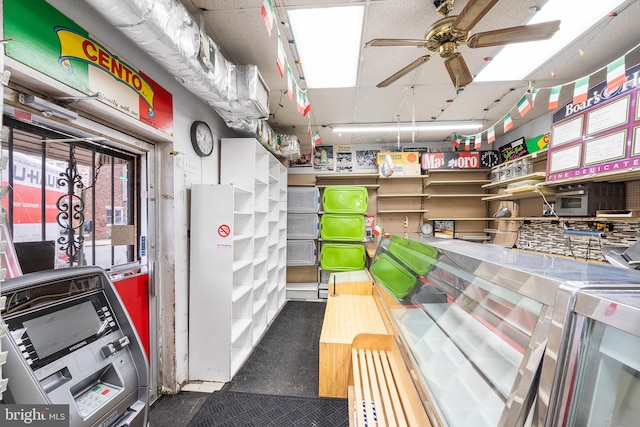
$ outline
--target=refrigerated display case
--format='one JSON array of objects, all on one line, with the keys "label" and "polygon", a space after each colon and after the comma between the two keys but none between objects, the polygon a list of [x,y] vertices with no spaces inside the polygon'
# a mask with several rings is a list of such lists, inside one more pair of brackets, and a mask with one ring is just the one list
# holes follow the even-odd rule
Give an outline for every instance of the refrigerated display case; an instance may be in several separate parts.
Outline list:
[{"label": "refrigerated display case", "polygon": [[633,427],[638,425],[640,418],[640,295],[636,289],[582,289],[571,295],[572,310],[565,316],[563,331],[555,326],[551,328],[547,352],[560,355],[555,371],[543,370],[542,378],[553,385],[549,408],[544,425],[551,426],[594,427],[598,426],[621,427]]},{"label": "refrigerated display case", "polygon": [[[551,373],[552,382],[539,382],[544,363],[549,372],[555,372],[560,359],[544,356],[554,315],[568,312],[574,293],[595,287],[612,290],[621,288],[640,290],[640,273],[631,270],[509,249],[500,246],[449,239],[426,238],[418,236],[414,239],[393,236],[381,240],[370,268],[383,309],[391,320],[398,340],[406,350],[405,361],[414,375],[414,381],[434,425],[449,426],[520,426],[543,425],[556,374]],[[554,325],[563,332],[564,326]]]}]

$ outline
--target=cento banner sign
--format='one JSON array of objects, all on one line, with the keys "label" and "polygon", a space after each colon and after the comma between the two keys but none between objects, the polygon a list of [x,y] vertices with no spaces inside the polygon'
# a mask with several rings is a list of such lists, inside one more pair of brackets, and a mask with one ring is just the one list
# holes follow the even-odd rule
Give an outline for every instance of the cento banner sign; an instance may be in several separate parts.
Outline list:
[{"label": "cento banner sign", "polygon": [[141,71],[135,68],[89,33],[62,14],[43,0],[4,0],[4,28],[5,38],[15,39],[6,44],[6,55],[83,93],[90,95],[100,92],[103,96],[100,101],[167,134],[172,135],[173,118],[172,95]]}]

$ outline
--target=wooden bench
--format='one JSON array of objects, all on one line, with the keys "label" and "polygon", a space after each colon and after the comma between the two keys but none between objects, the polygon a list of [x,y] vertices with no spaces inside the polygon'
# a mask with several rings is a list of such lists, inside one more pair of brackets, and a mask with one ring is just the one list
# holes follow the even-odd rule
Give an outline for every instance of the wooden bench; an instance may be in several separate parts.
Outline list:
[{"label": "wooden bench", "polygon": [[382,334],[360,334],[354,338],[352,345],[348,387],[349,410],[350,414],[349,425],[353,427],[374,426],[387,427],[428,427],[432,425],[428,417],[424,406],[412,380],[411,375],[401,356],[400,351],[392,335]]}]

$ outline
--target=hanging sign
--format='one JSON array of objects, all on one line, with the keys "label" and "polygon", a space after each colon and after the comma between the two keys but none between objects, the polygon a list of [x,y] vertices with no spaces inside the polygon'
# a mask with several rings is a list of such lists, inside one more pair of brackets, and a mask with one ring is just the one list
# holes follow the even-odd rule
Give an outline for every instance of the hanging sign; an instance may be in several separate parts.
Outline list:
[{"label": "hanging sign", "polygon": [[498,164],[500,160],[497,151],[491,150],[485,151],[470,151],[434,152],[427,152],[423,154],[421,165],[423,170],[434,169],[463,169],[490,168]]}]

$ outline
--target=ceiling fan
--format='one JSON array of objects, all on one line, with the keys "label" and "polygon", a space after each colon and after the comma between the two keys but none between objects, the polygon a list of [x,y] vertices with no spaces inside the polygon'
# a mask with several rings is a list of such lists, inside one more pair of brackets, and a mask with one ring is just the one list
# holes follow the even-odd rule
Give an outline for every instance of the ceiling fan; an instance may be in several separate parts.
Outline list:
[{"label": "ceiling fan", "polygon": [[[426,32],[424,39],[374,39],[366,43],[365,47],[393,46],[398,47],[414,47],[425,48],[432,52],[437,52],[445,61],[445,66],[456,89],[463,87],[472,82],[473,78],[462,55],[456,51],[458,46],[464,44],[471,48],[497,46],[515,43],[549,39],[559,28],[560,20],[528,25],[518,26],[477,33],[469,37],[469,32],[499,0],[469,0],[459,16],[447,16],[453,7],[454,0],[435,0],[434,4],[438,13],[445,16],[431,25]],[[378,84],[377,87],[385,87],[389,85],[426,62],[430,59],[431,55],[425,55],[420,57]]]}]

